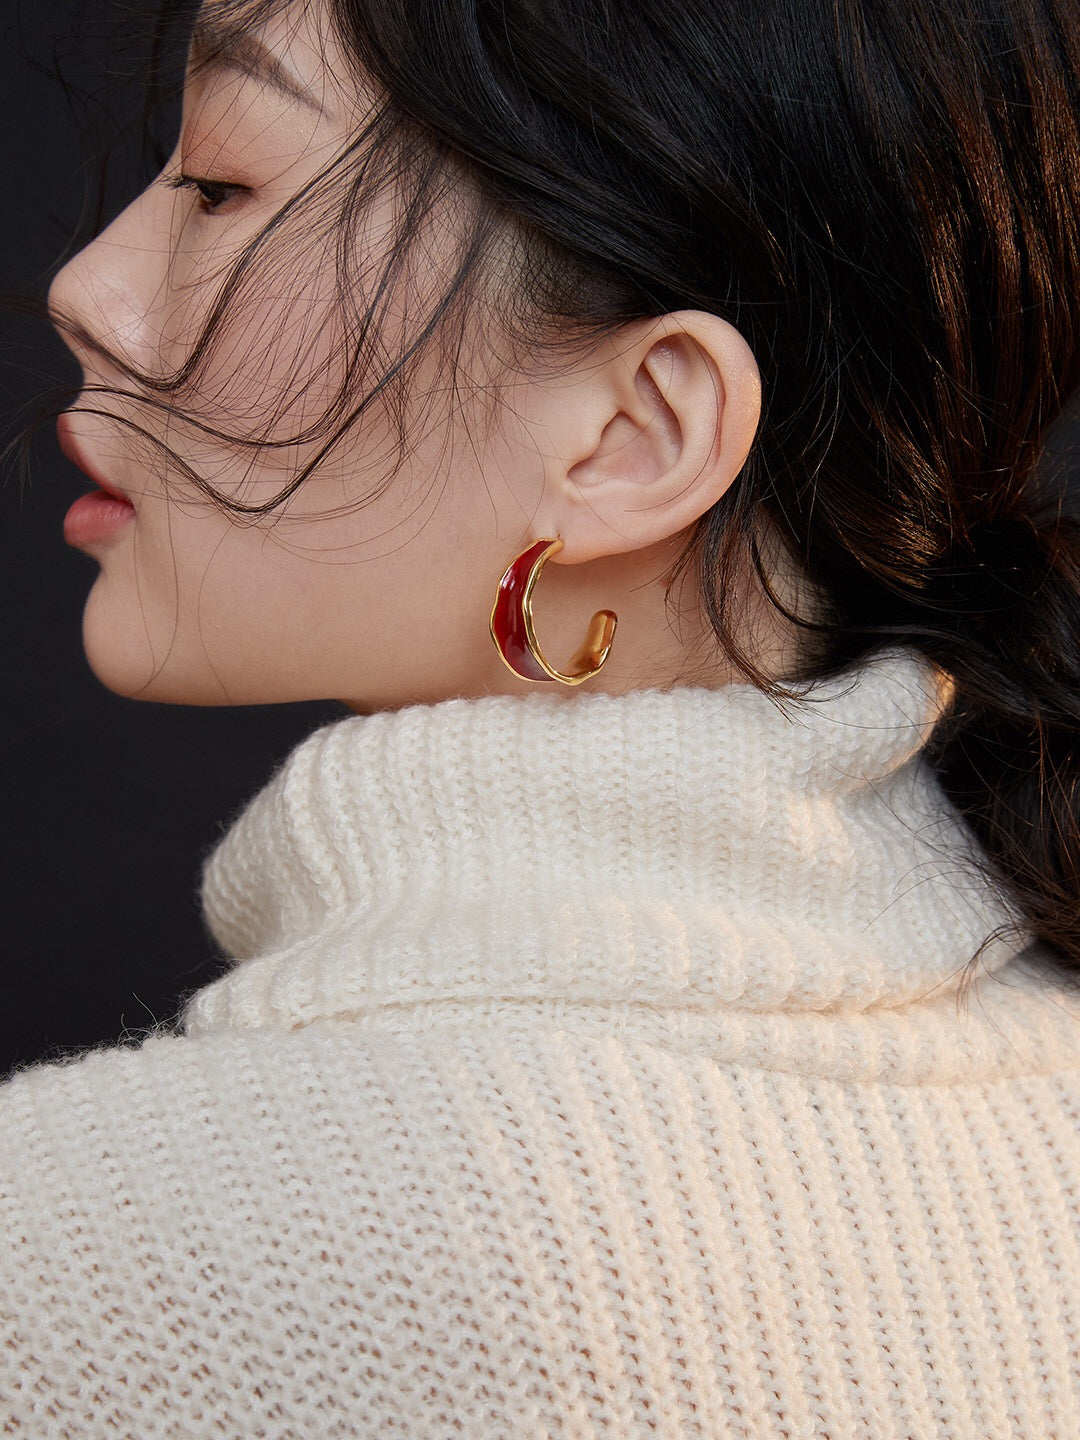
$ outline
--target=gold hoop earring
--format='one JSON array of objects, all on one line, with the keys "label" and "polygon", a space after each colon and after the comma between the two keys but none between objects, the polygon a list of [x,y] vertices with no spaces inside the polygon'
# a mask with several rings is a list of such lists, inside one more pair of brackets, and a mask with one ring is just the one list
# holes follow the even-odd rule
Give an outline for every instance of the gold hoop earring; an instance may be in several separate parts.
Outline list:
[{"label": "gold hoop earring", "polygon": [[507,667],[520,678],[538,682],[555,681],[575,687],[597,674],[608,657],[617,622],[617,615],[609,610],[598,611],[592,617],[583,644],[571,659],[569,673],[560,672],[547,662],[536,638],[531,607],[534,589],[545,562],[564,547],[562,538],[536,540],[512,562],[501,577],[490,619],[490,631],[494,644]]}]

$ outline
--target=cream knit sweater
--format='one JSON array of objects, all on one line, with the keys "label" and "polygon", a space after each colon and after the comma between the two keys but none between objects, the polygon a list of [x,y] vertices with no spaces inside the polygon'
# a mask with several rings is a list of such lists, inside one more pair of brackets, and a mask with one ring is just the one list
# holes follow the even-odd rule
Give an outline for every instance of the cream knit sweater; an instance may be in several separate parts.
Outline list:
[{"label": "cream knit sweater", "polygon": [[238,963],[191,1002],[179,1033],[21,1074],[0,1091],[0,1433],[38,1440],[393,1437],[494,1440],[705,1440],[1076,1440],[1080,1435],[1080,998],[1013,932],[989,944],[970,990],[958,989],[965,962],[1009,918],[969,862],[970,843],[920,752],[944,700],[944,683],[911,654],[889,652],[784,714],[752,688],[457,701],[332,723],[304,742],[234,824],[206,866],[204,898],[211,930]]}]

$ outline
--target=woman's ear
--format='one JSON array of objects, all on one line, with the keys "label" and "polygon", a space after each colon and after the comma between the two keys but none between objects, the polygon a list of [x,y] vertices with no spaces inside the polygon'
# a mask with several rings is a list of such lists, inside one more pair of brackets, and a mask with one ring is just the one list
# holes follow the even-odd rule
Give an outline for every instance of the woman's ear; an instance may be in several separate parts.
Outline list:
[{"label": "woman's ear", "polygon": [[565,548],[552,561],[571,564],[645,548],[685,531],[724,494],[744,466],[760,419],[760,375],[752,352],[739,331],[718,316],[688,309],[624,327],[550,388],[541,401],[542,414],[533,416],[543,434],[544,492],[532,520],[536,535],[562,536]]}]

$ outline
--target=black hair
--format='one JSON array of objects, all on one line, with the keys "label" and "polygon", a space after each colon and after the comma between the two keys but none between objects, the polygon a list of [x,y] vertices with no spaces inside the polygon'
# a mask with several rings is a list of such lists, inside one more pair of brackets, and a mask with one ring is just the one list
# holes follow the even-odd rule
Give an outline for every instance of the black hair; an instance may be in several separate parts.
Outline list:
[{"label": "black hair", "polygon": [[[400,275],[432,203],[459,181],[459,262],[415,333],[391,361],[379,344],[379,306],[394,275],[358,276],[339,246],[341,305],[349,305],[347,382],[323,422],[328,450],[345,435],[374,395],[407,384],[411,361],[436,340],[453,356],[467,319],[497,314],[500,333],[533,348],[593,341],[629,322],[692,307],[723,316],[745,335],[762,371],[765,403],[759,432],[742,476],[698,524],[677,570],[693,567],[719,645],[744,676],[775,695],[785,691],[739,644],[739,575],[748,555],[775,605],[761,543],[765,528],[780,537],[822,601],[813,617],[789,614],[806,641],[800,681],[834,673],[886,645],[909,644],[954,678],[954,698],[929,747],[945,789],[977,834],[995,879],[1066,968],[1080,968],[1080,522],[1068,512],[1063,485],[1038,465],[1049,428],[1080,383],[1080,0],[501,0],[326,0],[338,37],[379,100],[353,146],[251,243],[223,285],[209,324],[182,373],[137,378],[148,404],[177,403],[226,317],[299,212],[331,229],[353,223],[373,186],[392,180],[401,194],[391,267]],[[208,0],[203,9],[223,34],[282,8],[281,0]]]}]

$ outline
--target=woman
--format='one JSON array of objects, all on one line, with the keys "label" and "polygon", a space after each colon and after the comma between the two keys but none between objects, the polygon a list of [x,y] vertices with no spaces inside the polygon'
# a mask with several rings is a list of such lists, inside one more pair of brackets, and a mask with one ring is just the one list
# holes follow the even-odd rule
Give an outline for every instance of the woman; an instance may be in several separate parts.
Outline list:
[{"label": "woman", "polygon": [[1080,14],[1073,0],[911,0],[890,4],[408,0],[206,0],[194,22],[179,144],[161,178],[55,280],[51,312],[84,367],[85,388],[59,427],[67,451],[102,488],[71,509],[65,536],[100,562],[83,621],[89,662],[113,691],[173,703],[240,704],[334,697],[357,713],[311,735],[235,821],[205,865],[204,910],[231,967],[144,1045],[26,1072],[4,1088],[2,1410],[5,1434],[51,1436],[1066,1437],[1080,1434],[1080,829],[1078,811],[1080,540],[1039,460],[1048,426],[1080,385]]}]

